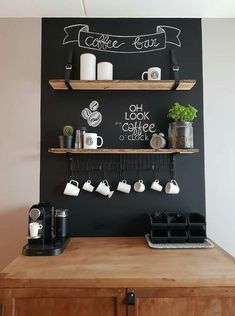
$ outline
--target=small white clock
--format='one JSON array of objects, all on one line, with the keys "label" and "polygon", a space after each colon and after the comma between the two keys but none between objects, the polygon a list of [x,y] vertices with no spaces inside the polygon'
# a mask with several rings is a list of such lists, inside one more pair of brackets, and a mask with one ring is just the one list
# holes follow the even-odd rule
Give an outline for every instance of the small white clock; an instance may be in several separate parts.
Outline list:
[{"label": "small white clock", "polygon": [[164,134],[163,133],[159,133],[159,134],[154,133],[152,136],[151,140],[150,141],[150,146],[154,149],[164,148],[166,145],[166,141],[164,137]]}]

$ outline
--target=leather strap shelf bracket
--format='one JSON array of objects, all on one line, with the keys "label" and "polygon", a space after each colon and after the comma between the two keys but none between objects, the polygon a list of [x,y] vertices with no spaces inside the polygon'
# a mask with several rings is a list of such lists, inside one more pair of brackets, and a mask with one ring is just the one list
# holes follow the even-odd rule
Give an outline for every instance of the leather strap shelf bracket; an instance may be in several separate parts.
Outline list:
[{"label": "leather strap shelf bracket", "polygon": [[172,70],[174,78],[175,84],[173,89],[176,90],[178,87],[180,83],[180,68],[177,61],[176,55],[174,49],[171,49],[170,52],[171,52],[171,56]]},{"label": "leather strap shelf bracket", "polygon": [[67,62],[65,66],[65,81],[64,79],[66,86],[69,88],[67,89],[72,89],[71,85],[70,84],[71,75],[73,68],[73,61],[74,51],[74,47],[70,49],[68,56]]}]

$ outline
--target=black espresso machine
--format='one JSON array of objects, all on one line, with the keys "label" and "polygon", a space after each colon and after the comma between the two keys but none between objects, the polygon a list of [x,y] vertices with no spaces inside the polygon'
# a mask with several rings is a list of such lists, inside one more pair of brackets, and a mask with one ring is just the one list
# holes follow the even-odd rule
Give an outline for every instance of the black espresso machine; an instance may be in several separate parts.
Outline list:
[{"label": "black espresso machine", "polygon": [[22,254],[28,256],[51,256],[58,255],[63,252],[69,240],[68,225],[68,209],[57,209],[48,202],[41,202],[37,204],[32,206],[29,211],[28,222],[28,243],[23,247]]}]

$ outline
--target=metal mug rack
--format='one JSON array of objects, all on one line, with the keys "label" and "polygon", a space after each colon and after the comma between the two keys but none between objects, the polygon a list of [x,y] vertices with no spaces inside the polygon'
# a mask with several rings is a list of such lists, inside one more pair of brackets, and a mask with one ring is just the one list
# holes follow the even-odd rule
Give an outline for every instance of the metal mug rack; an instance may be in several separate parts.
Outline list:
[{"label": "metal mug rack", "polygon": [[116,155],[84,155],[79,156],[69,155],[68,158],[68,173],[70,179],[77,178],[81,172],[87,172],[89,179],[92,172],[101,172],[106,179],[106,173],[113,172],[118,172],[121,178],[125,178],[125,176],[128,172],[137,171],[139,178],[141,173],[147,171],[151,171],[155,173],[160,170],[162,171],[169,170],[171,180],[176,178],[176,154],[164,155],[138,155],[134,154]]}]

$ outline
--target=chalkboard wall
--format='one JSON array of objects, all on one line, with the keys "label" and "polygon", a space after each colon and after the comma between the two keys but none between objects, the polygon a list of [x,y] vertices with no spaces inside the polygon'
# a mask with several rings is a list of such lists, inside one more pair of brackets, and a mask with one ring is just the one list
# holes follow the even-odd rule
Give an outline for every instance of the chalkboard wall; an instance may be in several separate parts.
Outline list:
[{"label": "chalkboard wall", "polygon": [[[202,45],[200,19],[164,19],[88,18],[45,18],[42,24],[42,70],[41,93],[41,162],[40,199],[49,201],[58,207],[65,207],[69,209],[71,236],[127,236],[142,235],[148,231],[147,213],[155,211],[181,211],[205,213],[204,163],[203,120]],[[47,152],[49,147],[58,147],[58,137],[62,132],[62,127],[68,124],[75,127],[86,126],[90,132],[96,132],[104,138],[104,148],[149,148],[151,131],[162,132],[167,136],[168,122],[166,115],[169,108],[176,101],[186,104],[193,104],[198,110],[198,116],[194,124],[194,146],[200,149],[200,153],[192,155],[177,155],[176,160],[176,178],[181,190],[179,195],[168,195],[150,190],[151,183],[157,175],[163,185],[171,178],[169,170],[169,157],[142,155],[134,156],[87,156],[80,159],[76,156],[73,160],[73,169],[72,177],[79,181],[80,187],[89,176],[95,186],[104,178],[108,179],[112,189],[116,189],[118,181],[124,177],[132,184],[140,178],[145,181],[146,189],[142,194],[133,191],[129,194],[115,192],[112,198],[108,199],[96,193],[89,193],[82,190],[77,198],[63,195],[65,185],[71,175],[69,168],[70,157],[66,155],[54,155]],[[141,73],[151,67],[156,66],[162,68],[162,79],[170,79],[170,49],[174,47],[180,67],[181,79],[197,79],[197,85],[190,91],[55,91],[48,84],[49,79],[63,79],[65,65],[69,51],[72,46],[76,47],[74,64],[75,78],[79,79],[79,55],[88,52],[95,54],[98,61],[110,61],[114,68],[114,79],[141,79]],[[99,104],[98,110],[102,116],[102,120],[98,126],[92,128],[80,113],[94,100]],[[109,39],[118,43],[125,42],[125,44],[108,49],[105,45],[90,47],[88,39],[100,39],[101,34],[109,34]],[[150,126],[150,130],[142,133],[143,140],[135,140],[131,129],[136,122]],[[130,120],[130,112],[142,113],[142,120]],[[88,172],[91,164],[95,170]],[[124,171],[120,170],[119,165],[124,166]],[[138,39],[137,35],[145,35]],[[155,172],[151,169],[154,164]],[[158,43],[153,41],[157,38]]]}]

